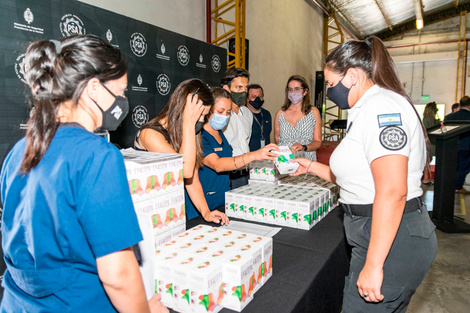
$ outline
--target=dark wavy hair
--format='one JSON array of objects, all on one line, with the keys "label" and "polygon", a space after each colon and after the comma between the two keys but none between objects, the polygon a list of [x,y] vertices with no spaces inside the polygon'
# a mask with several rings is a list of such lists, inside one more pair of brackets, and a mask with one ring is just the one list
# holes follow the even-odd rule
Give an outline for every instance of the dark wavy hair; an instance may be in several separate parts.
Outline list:
[{"label": "dark wavy hair", "polygon": [[27,173],[37,166],[49,147],[58,126],[57,115],[60,105],[66,101],[71,101],[76,105],[86,85],[90,79],[95,77],[104,82],[120,78],[127,72],[128,64],[124,54],[118,49],[95,36],[89,35],[78,35],[64,38],[59,41],[39,40],[30,44],[27,50],[24,64],[25,76],[33,96],[34,111],[28,122],[25,154],[21,166],[21,172]]},{"label": "dark wavy hair", "polygon": [[[183,120],[182,116],[186,103],[187,96],[197,90],[197,96],[202,101],[205,106],[214,106],[214,100],[211,91],[206,83],[199,79],[195,78],[191,78],[180,83],[175,89],[166,105],[157,116],[141,127],[141,129],[149,128],[154,129],[166,118],[167,123],[166,128],[169,134],[170,140],[169,144],[177,152],[180,150],[183,138]],[[197,142],[196,161],[196,166],[201,168],[203,159],[201,134],[199,133],[196,137]],[[205,118],[205,123],[207,120],[207,115]]]}]

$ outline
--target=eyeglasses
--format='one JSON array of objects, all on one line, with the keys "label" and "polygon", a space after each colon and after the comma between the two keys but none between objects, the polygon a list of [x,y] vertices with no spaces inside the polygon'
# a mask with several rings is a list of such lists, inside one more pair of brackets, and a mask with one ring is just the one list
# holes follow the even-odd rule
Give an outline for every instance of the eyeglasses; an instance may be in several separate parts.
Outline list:
[{"label": "eyeglasses", "polygon": [[289,92],[298,92],[303,90],[306,88],[300,87],[297,87],[293,88],[286,88],[286,91]]}]

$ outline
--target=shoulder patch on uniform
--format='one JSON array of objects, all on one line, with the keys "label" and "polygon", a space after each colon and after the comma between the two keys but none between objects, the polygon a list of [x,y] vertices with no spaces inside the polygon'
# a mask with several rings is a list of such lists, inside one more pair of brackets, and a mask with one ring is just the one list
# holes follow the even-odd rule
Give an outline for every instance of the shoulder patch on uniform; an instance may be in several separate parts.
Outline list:
[{"label": "shoulder patch on uniform", "polygon": [[383,147],[389,150],[393,150],[394,151],[402,149],[406,145],[407,141],[407,136],[404,130],[399,127],[395,126],[389,126],[382,130],[380,134],[380,142]]},{"label": "shoulder patch on uniform", "polygon": [[377,116],[378,120],[379,127],[384,127],[388,126],[397,125],[402,126],[401,115],[400,113],[394,113],[392,114],[385,114],[379,115]]}]

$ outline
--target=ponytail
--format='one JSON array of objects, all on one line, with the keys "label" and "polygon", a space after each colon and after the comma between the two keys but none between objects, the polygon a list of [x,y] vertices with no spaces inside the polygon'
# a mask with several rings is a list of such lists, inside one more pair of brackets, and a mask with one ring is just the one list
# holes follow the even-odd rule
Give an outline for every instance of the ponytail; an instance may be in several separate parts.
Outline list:
[{"label": "ponytail", "polygon": [[53,102],[53,97],[52,92],[54,72],[54,62],[57,56],[57,50],[56,45],[51,41],[37,41],[29,46],[26,54],[25,63],[25,68],[26,78],[31,88],[34,99],[34,111],[28,122],[28,126],[26,134],[26,147],[24,157],[20,169],[21,173],[27,173],[37,166],[49,147],[57,128],[57,109]]},{"label": "ponytail", "polygon": [[58,118],[59,109],[64,102],[76,106],[87,83],[92,78],[96,78],[103,82],[118,79],[127,73],[128,65],[127,60],[120,50],[99,38],[91,35],[78,35],[64,38],[59,41],[53,40],[39,40],[30,44],[26,53],[24,65],[25,77],[31,90],[34,101],[34,111],[28,122],[28,127],[26,135],[26,148],[20,171],[25,174],[37,166],[47,151],[59,125]]}]

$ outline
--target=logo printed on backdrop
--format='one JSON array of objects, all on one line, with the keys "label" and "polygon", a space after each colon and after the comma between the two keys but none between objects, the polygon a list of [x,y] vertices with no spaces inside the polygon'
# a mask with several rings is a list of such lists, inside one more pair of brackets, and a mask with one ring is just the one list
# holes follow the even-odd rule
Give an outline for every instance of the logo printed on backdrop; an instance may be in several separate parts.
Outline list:
[{"label": "logo printed on backdrop", "polygon": [[159,93],[164,96],[168,94],[171,88],[171,85],[169,77],[165,74],[160,74],[157,78],[156,82],[156,86]]},{"label": "logo printed on backdrop", "polygon": [[17,76],[23,83],[27,84],[27,82],[25,78],[24,64],[25,62],[25,54],[22,54],[17,57],[14,68],[15,68],[15,72]]},{"label": "logo printed on backdrop", "polygon": [[25,21],[29,24],[31,24],[34,20],[34,16],[30,9],[28,7],[24,12],[23,16],[24,16]]},{"label": "logo printed on backdrop", "polygon": [[217,55],[213,55],[212,58],[211,62],[211,66],[214,72],[219,72],[221,68],[221,61],[219,56]]},{"label": "logo printed on backdrop", "polygon": [[199,59],[199,63],[196,63],[196,66],[200,68],[204,68],[205,69],[207,67],[206,64],[201,63],[203,62],[203,56],[204,55],[200,54]]},{"label": "logo printed on backdrop", "polygon": [[108,42],[111,42],[113,38],[112,32],[111,32],[109,28],[106,33],[106,40],[107,38]]},{"label": "logo printed on backdrop", "polygon": [[161,54],[158,54],[157,52],[156,56],[159,60],[160,59],[168,61],[170,60],[170,57],[165,55],[166,49],[164,43],[162,43],[160,47]]},{"label": "logo printed on backdrop", "polygon": [[177,58],[179,63],[184,66],[188,65],[190,59],[190,55],[189,51],[187,47],[183,45],[182,45],[178,47],[177,54]]},{"label": "logo printed on backdrop", "polygon": [[37,33],[40,34],[44,34],[44,29],[42,28],[34,27],[30,25],[34,20],[34,15],[31,10],[28,8],[23,12],[23,17],[27,24],[20,23],[16,22],[13,23],[13,27],[20,30]]},{"label": "logo printed on backdrop", "polygon": [[78,16],[71,14],[65,14],[61,19],[60,26],[60,30],[63,37],[67,37],[73,35],[82,35],[86,34],[86,29],[85,31],[84,25],[80,18]]},{"label": "logo printed on backdrop", "polygon": [[149,114],[146,108],[147,107],[141,106],[143,105],[138,105],[133,109],[132,118],[133,123],[136,128],[139,128],[149,121]]},{"label": "logo printed on backdrop", "polygon": [[131,35],[130,43],[130,47],[132,51],[135,55],[139,57],[143,57],[146,53],[147,49],[147,45],[145,37],[140,33],[136,32]]},{"label": "logo printed on backdrop", "polygon": [[132,91],[145,92],[149,91],[147,87],[143,87],[141,86],[143,82],[143,79],[140,73],[137,78],[137,82],[139,86],[132,85],[131,88]]}]

